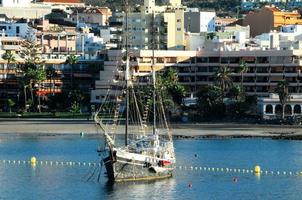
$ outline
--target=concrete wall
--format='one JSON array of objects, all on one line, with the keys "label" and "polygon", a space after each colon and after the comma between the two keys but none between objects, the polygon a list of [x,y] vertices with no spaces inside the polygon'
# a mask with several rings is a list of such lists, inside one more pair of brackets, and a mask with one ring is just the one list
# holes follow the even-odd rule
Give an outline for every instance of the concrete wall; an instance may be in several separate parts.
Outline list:
[{"label": "concrete wall", "polygon": [[30,5],[31,0],[2,0],[2,4],[0,4],[1,7],[29,7]]},{"label": "concrete wall", "polygon": [[267,33],[271,31],[273,29],[274,25],[274,19],[273,12],[267,8],[263,7],[259,12],[251,12],[247,15],[243,21],[243,25],[245,26],[250,25],[250,28],[251,36],[254,37],[263,33]]},{"label": "concrete wall", "polygon": [[0,7],[0,12],[1,14],[5,14],[8,18],[21,19],[21,18],[30,19],[36,19],[41,18],[46,15],[52,12],[50,7],[21,7]]}]

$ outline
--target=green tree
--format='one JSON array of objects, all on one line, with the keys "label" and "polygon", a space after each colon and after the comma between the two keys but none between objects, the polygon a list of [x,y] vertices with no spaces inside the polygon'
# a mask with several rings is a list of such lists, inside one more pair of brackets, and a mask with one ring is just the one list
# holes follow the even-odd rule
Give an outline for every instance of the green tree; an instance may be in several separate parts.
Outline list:
[{"label": "green tree", "polygon": [[73,103],[72,101],[70,112],[74,114],[76,113],[80,113],[80,104],[78,102],[74,101]]},{"label": "green tree", "polygon": [[11,113],[12,112],[12,108],[15,104],[15,103],[12,99],[8,99],[7,101],[7,105],[9,108],[9,112]]},{"label": "green tree", "polygon": [[[174,69],[170,68],[167,68],[161,75],[157,77],[157,89],[159,94],[160,92],[162,99],[163,97],[163,101],[173,106],[175,102],[179,107],[181,105],[183,97],[185,96],[185,88],[181,85],[180,85],[178,81],[178,77],[177,73]],[[172,104],[171,103],[171,99],[174,103]]]},{"label": "green tree", "polygon": [[75,64],[79,63],[78,62],[78,57],[74,55],[69,55],[66,60],[66,63],[70,65],[70,71],[71,69],[70,73],[71,71],[70,75],[71,87],[71,89],[74,89],[73,84],[73,72]]},{"label": "green tree", "polygon": [[[22,76],[22,81],[24,90],[25,102],[25,104],[27,100],[26,97],[26,92],[27,88],[29,89],[31,96],[31,101],[33,106],[35,106],[34,95],[33,89],[36,88],[38,92],[40,89],[41,84],[46,78],[46,73],[44,67],[44,62],[41,58],[41,55],[42,49],[40,45],[36,43],[36,41],[31,39],[30,37],[27,38],[30,38],[22,42],[20,54],[23,59],[24,59],[24,63],[20,65],[19,69],[23,77]],[[40,113],[41,111],[41,107],[40,94],[35,93],[38,95],[38,109]]]},{"label": "green tree", "polygon": [[7,63],[8,68],[10,64],[16,62],[15,56],[14,55],[10,50],[6,50],[4,54],[2,55],[2,59],[6,60],[7,62]]},{"label": "green tree", "polygon": [[222,92],[225,94],[232,85],[233,84],[232,80],[230,76],[232,72],[227,66],[220,66],[217,70],[215,74],[215,78],[216,82],[219,86]]},{"label": "green tree", "polygon": [[244,100],[245,102],[245,98],[246,96],[244,90],[240,85],[233,85],[233,86],[229,88],[228,95],[228,97],[237,101],[243,102]]},{"label": "green tree", "polygon": [[241,88],[245,88],[243,86],[243,81],[244,77],[243,79],[243,74],[247,72],[248,71],[248,67],[245,61],[243,60],[241,60],[239,64],[239,71],[241,75]]},{"label": "green tree", "polygon": [[[4,54],[2,55],[2,59],[7,61],[7,64],[6,65],[8,69],[10,65],[10,63],[14,63],[16,60],[14,55],[10,50],[6,50]],[[7,82],[5,82],[6,87],[8,86],[7,83]],[[6,81],[7,81],[7,79],[5,79]]]},{"label": "green tree", "polygon": [[222,91],[220,87],[213,85],[209,85],[211,86],[206,86],[201,88],[197,93],[196,95],[198,99],[197,103],[201,113],[205,116],[209,117],[210,116],[220,116],[224,115],[225,109],[225,107],[223,103],[224,92]]},{"label": "green tree", "polygon": [[277,85],[277,87],[275,91],[279,96],[279,100],[281,105],[282,105],[282,119],[284,119],[284,115],[285,105],[287,103],[289,95],[288,88],[288,82],[284,79],[280,81],[279,81]]},{"label": "green tree", "polygon": [[85,98],[83,94],[80,90],[72,90],[69,95],[69,98],[71,102],[71,107],[76,103],[80,107],[82,102],[84,99]]},{"label": "green tree", "polygon": [[54,67],[53,66],[49,66],[46,70],[46,75],[47,79],[50,81],[51,89],[52,93],[54,89],[54,84],[53,80],[55,76],[56,78],[57,74],[57,73]]}]

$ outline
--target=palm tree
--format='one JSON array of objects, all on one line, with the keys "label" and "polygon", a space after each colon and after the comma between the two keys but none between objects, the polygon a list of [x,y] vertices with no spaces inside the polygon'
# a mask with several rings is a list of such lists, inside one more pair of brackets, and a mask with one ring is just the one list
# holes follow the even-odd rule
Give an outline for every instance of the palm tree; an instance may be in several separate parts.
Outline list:
[{"label": "palm tree", "polygon": [[[55,68],[52,66],[51,66],[46,69],[46,73],[47,79],[51,80],[50,81],[50,84],[52,84],[52,90],[54,88],[53,79],[57,74]],[[53,90],[52,91],[53,93]]]},{"label": "palm tree", "polygon": [[243,90],[243,74],[247,72],[248,70],[247,63],[246,65],[245,61],[241,60],[239,64],[239,71],[241,75],[241,87]]},{"label": "palm tree", "polygon": [[[6,50],[4,54],[2,55],[2,59],[7,61],[6,69],[7,68],[8,70],[10,63],[17,61],[15,59],[15,58],[14,54],[9,50]],[[6,90],[7,92],[7,88],[8,86],[6,81],[6,83]]]},{"label": "palm tree", "polygon": [[74,66],[78,61],[78,57],[74,55],[69,55],[67,58],[66,63],[70,65],[71,67],[71,76],[70,74],[71,78],[71,89],[73,89],[73,70]]},{"label": "palm tree", "polygon": [[284,115],[285,105],[287,101],[289,96],[288,87],[288,82],[284,79],[280,81],[279,81],[277,85],[277,87],[275,91],[279,96],[279,100],[281,105],[282,105],[282,119],[284,119]]},{"label": "palm tree", "polygon": [[231,69],[226,66],[220,66],[216,72],[215,74],[215,78],[217,82],[220,87],[222,92],[224,93],[231,87],[233,83],[231,78],[230,76],[232,72]]},{"label": "palm tree", "polygon": [[14,55],[10,50],[6,50],[4,54],[2,55],[2,59],[6,60],[7,62],[7,67],[9,67],[10,63],[14,63],[16,60]]},{"label": "palm tree", "polygon": [[7,102],[7,104],[9,108],[9,112],[11,113],[12,112],[12,108],[15,104],[15,103],[12,99],[8,99]]}]

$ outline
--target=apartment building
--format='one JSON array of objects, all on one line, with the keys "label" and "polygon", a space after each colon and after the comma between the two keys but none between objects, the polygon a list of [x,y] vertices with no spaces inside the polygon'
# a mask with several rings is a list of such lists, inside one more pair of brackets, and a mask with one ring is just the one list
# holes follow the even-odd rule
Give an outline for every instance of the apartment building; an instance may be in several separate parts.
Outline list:
[{"label": "apartment building", "polygon": [[2,36],[17,37],[26,37],[27,33],[28,33],[29,27],[27,22],[23,20],[19,20],[15,22],[13,21],[6,21],[0,22],[0,33]]},{"label": "apartment building", "polygon": [[300,24],[301,26],[302,22],[301,16],[297,11],[289,12],[282,11],[276,7],[266,6],[259,11],[253,12],[248,13],[244,19],[243,21],[243,25],[245,26],[249,25],[251,29],[251,36],[254,37],[263,33],[267,33],[273,30],[279,29],[281,26],[286,25],[291,25]]},{"label": "apartment building", "polygon": [[[233,72],[231,76],[235,84],[241,84],[241,75],[239,72],[239,63],[242,59],[247,63],[248,71],[243,74],[243,85],[248,95],[266,96],[275,91],[278,81],[285,79],[289,82],[289,93],[300,93],[302,90],[302,50],[279,50],[275,49],[263,50],[260,48],[248,48],[245,50],[223,50],[225,49],[213,50],[185,51],[164,51],[160,50],[154,52],[155,59],[155,69],[160,70],[168,67],[172,67],[177,70],[180,83],[186,87],[188,94],[197,92],[201,87],[214,84],[215,80],[215,71],[221,66],[228,66]],[[93,103],[101,102],[107,91],[110,87],[108,83],[112,83],[115,78],[120,76],[120,72],[117,68],[121,63],[121,51],[112,50],[108,52],[108,59],[104,64],[104,71],[100,71],[100,80],[96,81],[95,85],[96,89],[92,92],[91,99]],[[144,76],[149,75],[151,70],[152,50],[138,50],[131,52],[131,68],[135,69],[132,73],[136,76],[142,76],[140,80],[142,84],[146,80]]]},{"label": "apartment building", "polygon": [[[103,67],[103,53],[101,48],[93,51],[84,51],[91,48],[91,45],[94,46],[95,40],[91,40],[92,35],[83,33],[49,32],[45,31],[36,33],[37,38],[37,42],[41,44],[42,48],[42,52],[38,52],[44,62],[43,66],[46,70],[50,69],[54,70],[54,73],[47,75],[47,79],[42,82],[39,88],[35,88],[35,92],[39,92],[41,94],[46,96],[70,91],[72,83],[85,94],[90,95],[90,90],[94,88],[95,79],[98,79],[98,71]],[[25,38],[15,37],[8,37],[2,36],[0,39],[0,110],[5,108],[7,98],[13,99],[16,103],[23,101],[21,84],[17,67],[20,64],[24,63],[24,59],[21,58],[19,53],[20,51],[22,42]],[[9,64],[2,57],[6,50],[11,51],[14,55],[16,61]],[[66,63],[66,61],[69,55],[76,55],[78,58],[78,62],[72,66]],[[89,40],[88,43],[84,36],[88,36]]]},{"label": "apartment building", "polygon": [[152,49],[153,46],[155,49],[184,50],[184,15],[185,7],[182,6],[180,0],[170,0],[169,5],[163,6],[156,6],[154,0],[144,0],[144,6],[134,12],[128,14],[128,19],[127,23],[124,23],[124,31],[128,26],[128,30],[127,32],[129,44],[132,48],[141,49]]},{"label": "apartment building", "polygon": [[74,23],[77,24],[85,24],[91,26],[105,26],[109,24],[109,16],[110,18],[112,14],[110,9],[106,7],[101,7],[97,8],[93,7],[84,7],[82,8],[76,8],[75,11],[71,14],[69,19]]},{"label": "apartment building", "polygon": [[185,13],[185,28],[186,32],[196,33],[207,32],[215,32],[216,28],[215,22],[216,14],[215,12],[200,12],[199,10],[191,9],[187,9]]}]

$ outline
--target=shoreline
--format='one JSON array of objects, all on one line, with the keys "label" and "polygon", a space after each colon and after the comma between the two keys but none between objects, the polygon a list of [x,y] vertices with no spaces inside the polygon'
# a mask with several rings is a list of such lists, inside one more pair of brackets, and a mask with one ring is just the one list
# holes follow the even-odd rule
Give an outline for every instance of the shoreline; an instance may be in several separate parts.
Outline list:
[{"label": "shoreline", "polygon": [[[301,126],[281,125],[252,124],[232,123],[210,123],[188,124],[171,124],[173,131],[173,137],[177,139],[198,139],[221,138],[261,138],[284,139],[302,140],[302,130]],[[50,135],[76,135],[82,133],[89,135],[96,135],[98,134],[96,126],[92,120],[64,119],[0,119],[0,134],[4,135],[8,134],[29,135]],[[122,127],[119,128],[122,132]]]}]

